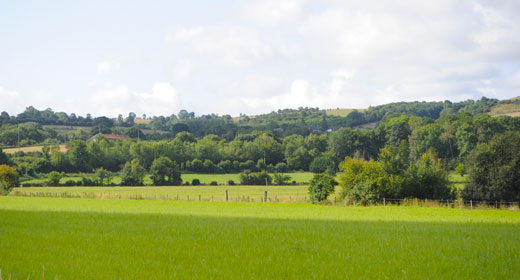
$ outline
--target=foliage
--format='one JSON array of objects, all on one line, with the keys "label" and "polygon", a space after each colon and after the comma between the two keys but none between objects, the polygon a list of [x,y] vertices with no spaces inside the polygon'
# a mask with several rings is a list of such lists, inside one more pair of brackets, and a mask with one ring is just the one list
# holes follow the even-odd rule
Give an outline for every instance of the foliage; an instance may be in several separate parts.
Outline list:
[{"label": "foliage", "polygon": [[287,174],[279,173],[275,173],[273,176],[273,180],[274,184],[279,185],[288,185],[291,179],[291,176]]},{"label": "foliage", "polygon": [[336,165],[334,159],[328,156],[319,156],[314,159],[310,165],[309,170],[314,173],[322,173],[328,170],[334,170],[336,169]]},{"label": "foliage", "polygon": [[62,177],[64,176],[64,173],[62,172],[53,171],[48,174],[48,180],[47,184],[50,186],[58,186]]},{"label": "foliage", "polygon": [[351,158],[347,157],[340,167],[343,171],[340,176],[340,181],[342,188],[341,197],[346,199],[364,204],[377,202],[385,198],[409,198],[432,199],[453,199],[454,195],[449,184],[447,171],[443,170],[438,159],[431,153],[423,154],[419,160],[415,162],[409,161],[408,157],[409,151],[403,141],[399,147],[388,146],[381,150],[378,161]]},{"label": "foliage", "polygon": [[462,178],[465,174],[466,176],[466,172],[465,165],[463,163],[461,163],[456,166],[455,170]]},{"label": "foliage", "polygon": [[244,172],[239,174],[239,178],[241,186],[242,185],[262,185],[271,184],[272,180],[272,178],[266,171],[256,172],[252,172],[246,171]]},{"label": "foliage", "polygon": [[380,163],[372,160],[368,161],[361,159],[346,157],[344,162],[339,166],[342,171],[339,178],[342,189],[340,195],[343,199],[344,198],[365,204],[378,201],[389,194],[385,192],[387,187],[384,180],[384,172]]},{"label": "foliage", "polygon": [[196,186],[200,185],[200,180],[196,178],[195,178],[191,181],[191,185]]},{"label": "foliage", "polygon": [[0,194],[7,194],[14,187],[18,187],[19,185],[19,175],[15,168],[4,164],[0,165]]},{"label": "foliage", "polygon": [[493,201],[520,201],[520,132],[507,132],[496,136],[488,144],[484,143],[479,144],[468,159],[467,165],[469,176],[469,180],[467,185],[462,194],[465,199]]},{"label": "foliage", "polygon": [[110,185],[111,181],[114,176],[115,175],[111,172],[102,168],[98,168],[97,170],[96,168],[95,176],[97,181],[99,185]]},{"label": "foliage", "polygon": [[334,192],[334,188],[337,184],[334,177],[321,173],[323,174],[315,174],[312,179],[308,190],[309,192],[309,196],[311,203],[318,203],[322,201],[326,200],[329,195]]},{"label": "foliage", "polygon": [[182,185],[181,175],[179,170],[175,162],[171,161],[168,157],[160,157],[155,159],[152,164],[150,168],[150,172],[152,177],[153,185]]},{"label": "foliage", "polygon": [[137,159],[125,163],[121,173],[122,180],[121,181],[121,185],[126,186],[139,186],[143,185],[143,181],[146,171],[142,165],[141,165]]}]

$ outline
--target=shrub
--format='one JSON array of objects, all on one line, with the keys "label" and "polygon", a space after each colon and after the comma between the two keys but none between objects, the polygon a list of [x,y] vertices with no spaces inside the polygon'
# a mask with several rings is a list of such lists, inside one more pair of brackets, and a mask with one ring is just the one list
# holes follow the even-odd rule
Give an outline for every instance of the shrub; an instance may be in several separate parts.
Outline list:
[{"label": "shrub", "polygon": [[333,177],[326,174],[315,174],[312,179],[310,183],[309,190],[310,199],[311,203],[317,203],[326,200],[329,195],[334,192],[334,187],[338,184]]},{"label": "shrub", "polygon": [[0,194],[6,194],[14,187],[20,186],[19,185],[19,175],[15,168],[4,164],[0,165]]},{"label": "shrub", "polygon": [[280,162],[275,165],[275,169],[276,171],[281,173],[283,172],[287,172],[288,170],[287,164],[283,162]]},{"label": "shrub", "polygon": [[235,185],[235,184],[234,180],[228,180],[228,185]]},{"label": "shrub", "polygon": [[76,181],[72,180],[67,180],[64,185],[67,186],[75,186],[77,185]]},{"label": "shrub", "polygon": [[47,184],[50,186],[58,186],[61,179],[64,175],[64,173],[55,171],[53,171],[48,174],[48,180]]},{"label": "shrub", "polygon": [[196,186],[200,185],[200,180],[196,178],[194,178],[191,183],[191,185]]},{"label": "shrub", "polygon": [[215,181],[211,181],[210,184],[212,186],[218,186],[218,182]]},{"label": "shrub", "polygon": [[130,162],[126,162],[122,170],[121,175],[122,178],[121,185],[126,186],[141,186],[143,185],[143,181],[146,171],[142,165],[141,165],[137,159],[135,159]]},{"label": "shrub", "polygon": [[168,157],[163,156],[154,160],[150,168],[150,172],[152,176],[153,184],[156,185],[182,185],[181,175],[178,167],[176,163],[171,161]]},{"label": "shrub", "polygon": [[269,184],[273,181],[270,175],[265,171],[252,173],[248,171],[245,172],[239,174],[240,181],[240,184],[245,185],[262,185]]},{"label": "shrub", "polygon": [[85,177],[83,177],[81,183],[84,186],[94,186],[96,185],[94,181],[92,179]]},{"label": "shrub", "polygon": [[324,156],[320,156],[318,157],[317,157],[312,161],[310,165],[309,170],[314,173],[323,173],[329,169],[331,170],[335,170],[336,169],[336,165],[334,159],[330,157]]},{"label": "shrub", "polygon": [[273,175],[273,180],[274,184],[279,185],[288,185],[291,179],[291,176],[285,174],[277,173]]}]

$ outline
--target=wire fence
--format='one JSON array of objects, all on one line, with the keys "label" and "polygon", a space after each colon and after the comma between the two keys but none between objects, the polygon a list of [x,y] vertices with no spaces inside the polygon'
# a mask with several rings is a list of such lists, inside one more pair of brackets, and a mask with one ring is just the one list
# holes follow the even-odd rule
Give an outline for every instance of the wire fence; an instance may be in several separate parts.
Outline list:
[{"label": "wire fence", "polygon": [[[272,194],[267,191],[260,193],[248,194],[232,193],[228,189],[216,194],[196,194],[192,193],[188,194],[175,193],[169,194],[144,194],[140,193],[126,194],[95,192],[30,192],[15,190],[8,195],[13,196],[36,197],[80,198],[103,199],[153,200],[192,201],[228,202],[275,203],[309,203],[309,198],[305,195],[299,194],[293,195],[284,195]],[[464,200],[459,199],[455,200],[437,200],[412,198],[398,199],[390,199],[384,198],[373,202],[358,202],[340,199],[336,195],[321,203],[322,204],[341,206],[360,205],[405,206],[438,207],[455,208],[478,209],[499,209],[520,210],[520,202],[500,201]]]}]

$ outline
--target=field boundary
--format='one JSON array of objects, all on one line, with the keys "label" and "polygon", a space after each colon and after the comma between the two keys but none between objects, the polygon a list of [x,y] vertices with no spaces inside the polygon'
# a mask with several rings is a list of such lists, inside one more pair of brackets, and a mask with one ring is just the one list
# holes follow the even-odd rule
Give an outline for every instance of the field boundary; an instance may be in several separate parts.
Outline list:
[{"label": "field boundary", "polygon": [[[263,203],[310,203],[307,196],[291,196],[282,198],[275,195],[269,196],[269,190],[259,195],[237,195],[226,189],[221,191],[225,194],[225,199],[206,194],[191,195],[180,195],[179,193],[170,195],[166,194],[122,194],[85,192],[81,193],[63,192],[27,192],[16,190],[12,191],[8,196],[31,197],[75,198],[98,199],[148,200],[190,201],[223,202]],[[335,196],[320,204],[326,205],[341,206],[405,206],[428,207],[456,208],[467,209],[504,209],[516,211],[520,211],[520,202],[494,201],[468,200],[440,200],[418,199],[388,199],[384,198],[375,203],[355,203],[344,200],[340,200]]]}]

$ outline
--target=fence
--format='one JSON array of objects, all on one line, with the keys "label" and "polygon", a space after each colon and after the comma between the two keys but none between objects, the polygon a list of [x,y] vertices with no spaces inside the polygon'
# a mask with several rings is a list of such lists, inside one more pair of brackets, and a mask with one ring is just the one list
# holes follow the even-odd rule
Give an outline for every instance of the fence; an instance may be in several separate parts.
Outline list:
[{"label": "fence", "polygon": [[[230,202],[249,202],[253,203],[258,202],[263,203],[267,202],[276,203],[282,202],[291,203],[308,203],[308,197],[303,195],[269,195],[269,191],[247,195],[241,195],[233,194],[227,189],[218,195],[212,194],[171,194],[121,194],[89,192],[78,193],[64,192],[28,192],[16,190],[11,192],[9,196],[42,197],[79,198],[104,199],[154,200],[193,201]],[[520,202],[494,201],[464,200],[440,200],[418,199],[388,199],[384,198],[374,203],[363,203],[341,200],[334,196],[322,204],[326,204],[342,206],[357,205],[405,206],[439,207],[456,208],[479,209],[501,209],[520,210]]]}]

